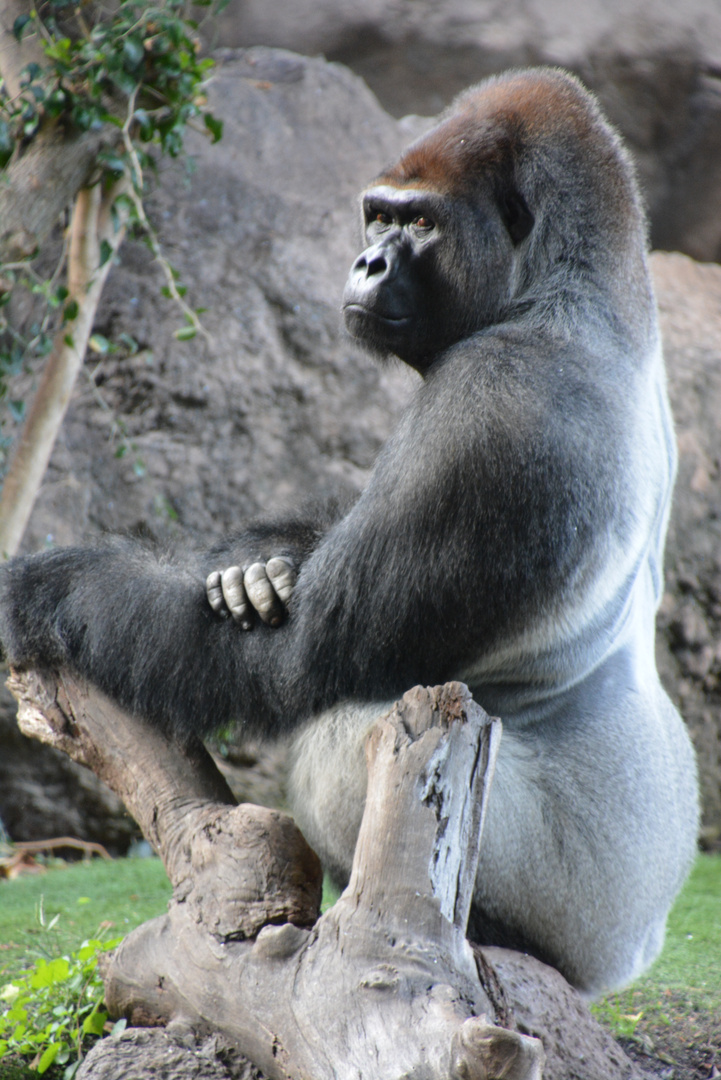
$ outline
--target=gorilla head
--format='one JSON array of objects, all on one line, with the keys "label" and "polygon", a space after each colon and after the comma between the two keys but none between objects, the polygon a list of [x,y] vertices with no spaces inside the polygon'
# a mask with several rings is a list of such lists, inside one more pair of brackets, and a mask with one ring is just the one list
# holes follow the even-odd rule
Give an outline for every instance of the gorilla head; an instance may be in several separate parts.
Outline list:
[{"label": "gorilla head", "polygon": [[644,222],[628,156],[585,89],[564,72],[541,69],[501,75],[462,94],[433,130],[413,145],[362,194],[363,229],[368,246],[353,264],[343,297],[344,323],[351,334],[378,355],[394,354],[423,373],[440,351],[491,325],[514,319],[530,302],[539,303],[576,265],[607,276],[611,265],[627,262],[626,272],[637,282],[643,279]]}]

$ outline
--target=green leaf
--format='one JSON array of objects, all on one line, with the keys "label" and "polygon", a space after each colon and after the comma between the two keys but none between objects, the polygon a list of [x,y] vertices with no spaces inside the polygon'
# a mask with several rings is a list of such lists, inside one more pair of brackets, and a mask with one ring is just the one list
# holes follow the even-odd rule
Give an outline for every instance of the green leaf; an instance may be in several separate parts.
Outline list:
[{"label": "green leaf", "polygon": [[49,1045],[43,1053],[37,1066],[37,1072],[41,1075],[45,1073],[55,1061],[63,1043],[56,1042]]},{"label": "green leaf", "polygon": [[36,989],[52,986],[67,979],[70,972],[69,961],[64,957],[57,957],[48,962],[41,960],[37,964],[35,972],[30,979],[30,986]]},{"label": "green leaf", "polygon": [[123,93],[129,97],[139,84],[138,78],[123,70],[116,70],[108,73],[109,80]]},{"label": "green leaf", "polygon": [[174,337],[179,341],[186,341],[191,340],[195,337],[197,332],[195,326],[187,326],[174,331]]},{"label": "green leaf", "polygon": [[71,116],[74,124],[83,131],[96,130],[102,126],[102,121],[99,115],[98,109],[95,105],[84,102],[80,102],[76,101],[71,111]]},{"label": "green leaf", "polygon": [[28,86],[37,78],[43,74],[42,69],[36,62],[31,62],[22,69],[20,80],[20,86]]},{"label": "green leaf", "polygon": [[104,150],[98,154],[97,159],[106,169],[114,174],[122,176],[125,172],[126,165],[123,157],[109,150]]},{"label": "green leaf", "polygon": [[145,56],[145,52],[142,41],[135,37],[128,37],[123,43],[123,61],[126,66],[132,70],[137,68],[143,63]]},{"label": "green leaf", "polygon": [[108,1019],[108,1015],[106,1011],[94,1010],[84,1020],[82,1026],[82,1030],[84,1034],[90,1034],[99,1036],[103,1034],[105,1024]]},{"label": "green leaf", "polygon": [[20,987],[14,983],[11,982],[4,985],[0,990],[0,1001],[11,1001],[15,999],[20,992]]},{"label": "green leaf", "polygon": [[13,33],[17,41],[20,42],[22,38],[25,29],[28,23],[31,22],[32,18],[29,14],[22,14],[15,19],[13,25]]},{"label": "green leaf", "polygon": [[93,334],[90,338],[88,343],[91,350],[99,354],[104,355],[110,350],[110,342],[102,334]]},{"label": "green leaf", "polygon": [[9,400],[8,403],[11,415],[16,422],[22,421],[24,417],[26,405],[24,400]]},{"label": "green leaf", "polygon": [[65,37],[56,40],[51,44],[46,45],[44,49],[46,56],[50,59],[58,61],[68,64],[72,63],[72,42],[70,38]]},{"label": "green leaf", "polygon": [[57,117],[63,112],[67,104],[67,96],[64,90],[58,87],[49,94],[45,101],[45,109],[47,114],[52,117]]},{"label": "green leaf", "polygon": [[212,136],[212,143],[215,144],[222,138],[223,130],[223,121],[216,118],[211,113],[206,113],[204,116],[204,122]]},{"label": "green leaf", "polygon": [[73,299],[66,304],[63,313],[63,321],[65,322],[72,321],[76,319],[79,311],[79,307],[77,301]]},{"label": "green leaf", "polygon": [[100,259],[99,266],[102,267],[110,259],[113,254],[113,247],[107,239],[102,239],[100,246]]},{"label": "green leaf", "polygon": [[11,156],[15,146],[15,141],[8,123],[5,119],[0,119],[0,168],[4,167]]},{"label": "green leaf", "polygon": [[138,342],[130,335],[124,332],[120,334],[120,343],[124,345],[129,351],[132,354],[136,353],[139,348]]}]

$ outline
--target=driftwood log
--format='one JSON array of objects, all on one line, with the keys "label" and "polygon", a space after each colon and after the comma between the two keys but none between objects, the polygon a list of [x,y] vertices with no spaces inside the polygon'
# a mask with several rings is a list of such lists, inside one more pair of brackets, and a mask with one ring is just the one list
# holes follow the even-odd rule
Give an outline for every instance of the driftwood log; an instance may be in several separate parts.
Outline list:
[{"label": "driftwood log", "polygon": [[[367,741],[368,794],[350,882],[335,906],[319,918],[322,868],[289,815],[250,805],[239,806],[201,743],[182,746],[120,710],[98,692],[64,672],[13,672],[8,685],[18,699],[20,728],[91,768],[120,796],[163,861],[174,890],[168,913],[134,930],[107,960],[103,971],[108,1009],[139,1027],[165,1026],[174,1035],[216,1036],[239,1051],[272,1080],[495,1080],[613,1079],[637,1076],[634,1066],[592,1020],[584,1006],[559,975],[530,958],[501,950],[472,949],[465,937],[485,810],[501,724],[487,717],[460,683],[410,691],[374,728]],[[86,1078],[127,1076],[120,1043],[117,1069],[108,1068],[108,1050],[94,1072],[89,1057],[82,1070]],[[568,1024],[568,1052],[559,1031]],[[142,1047],[136,1042],[123,1048],[136,1055]]]}]

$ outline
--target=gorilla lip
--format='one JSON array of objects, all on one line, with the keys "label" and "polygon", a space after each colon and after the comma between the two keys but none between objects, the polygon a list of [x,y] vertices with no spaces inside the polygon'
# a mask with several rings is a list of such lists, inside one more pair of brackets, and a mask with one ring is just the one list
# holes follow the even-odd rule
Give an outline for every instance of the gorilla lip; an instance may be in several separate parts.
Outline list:
[{"label": "gorilla lip", "polygon": [[413,317],[409,315],[393,316],[377,312],[356,302],[345,304],[343,310],[344,314],[359,315],[371,318],[383,323],[394,325],[399,325],[410,322]]}]

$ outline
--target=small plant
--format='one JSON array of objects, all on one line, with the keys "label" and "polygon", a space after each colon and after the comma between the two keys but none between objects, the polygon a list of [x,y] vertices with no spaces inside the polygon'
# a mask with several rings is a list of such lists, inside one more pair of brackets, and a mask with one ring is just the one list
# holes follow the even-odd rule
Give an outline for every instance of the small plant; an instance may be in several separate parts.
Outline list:
[{"label": "small plant", "polygon": [[598,1021],[605,1025],[616,1038],[634,1038],[639,1023],[644,1015],[643,1009],[637,1012],[629,1012],[629,1001],[622,996],[616,995],[611,995],[591,1005],[591,1011]]},{"label": "small plant", "polygon": [[[83,1056],[83,1047],[90,1038],[101,1036],[109,1019],[103,1007],[103,988],[97,969],[99,955],[118,946],[122,938],[105,941],[96,938],[84,942],[80,948],[69,955],[38,959],[33,966],[0,987],[0,1058],[18,1056],[30,1059],[30,1067],[43,1075],[52,1065],[64,1067],[64,1080],[72,1080]],[[115,1027],[119,1030],[126,1025],[122,1019]]]}]

